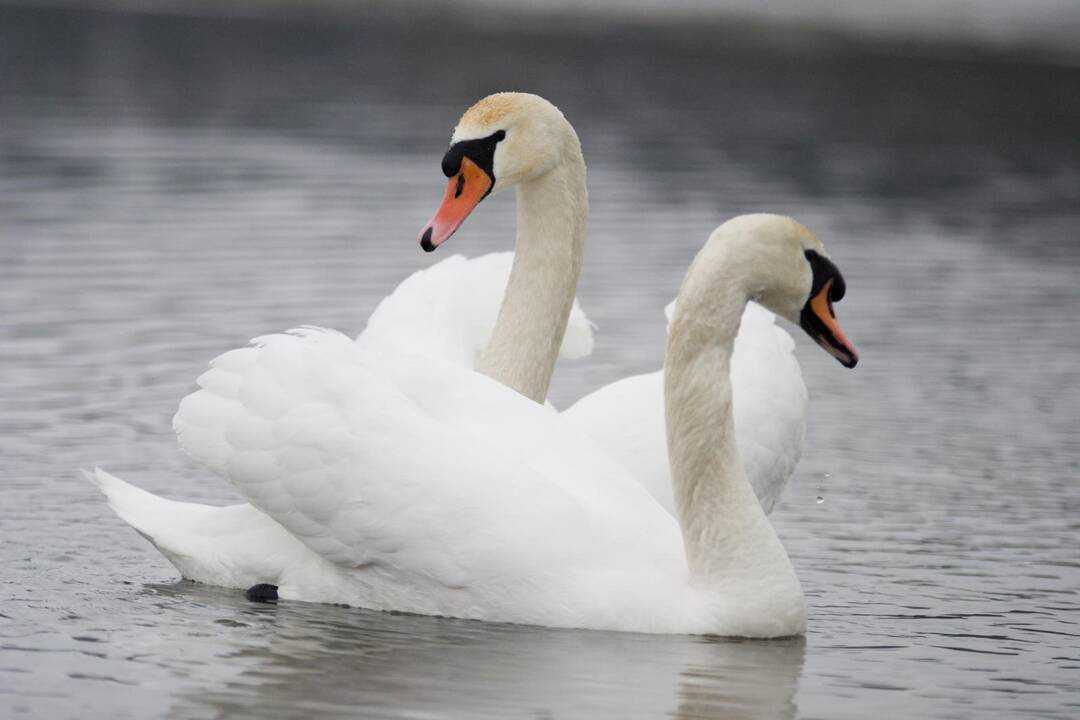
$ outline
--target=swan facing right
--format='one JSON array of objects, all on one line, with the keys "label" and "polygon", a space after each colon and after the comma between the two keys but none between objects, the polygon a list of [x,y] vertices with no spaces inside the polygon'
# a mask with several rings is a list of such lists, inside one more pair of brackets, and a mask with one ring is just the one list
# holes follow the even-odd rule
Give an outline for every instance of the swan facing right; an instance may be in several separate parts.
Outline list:
[{"label": "swan facing right", "polygon": [[[803,329],[847,368],[856,365],[857,353],[836,320],[832,304],[844,297],[845,280],[812,233],[792,218],[765,214],[736,217],[715,230],[691,265],[679,292],[668,338],[664,372],[665,412],[675,514],[668,513],[620,464],[551,412],[491,378],[438,357],[366,351],[351,339],[333,331],[310,329],[260,338],[254,346],[224,354],[200,380],[201,389],[184,400],[175,421],[184,449],[229,480],[256,509],[275,521],[244,550],[252,559],[244,582],[276,584],[283,598],[425,614],[560,627],[753,637],[790,636],[806,631],[805,602],[796,573],[741,468],[734,437],[729,361],[746,303],[754,301]],[[93,475],[115,510],[168,555],[169,533],[156,537],[141,516],[165,513],[155,498],[99,471]]]}]

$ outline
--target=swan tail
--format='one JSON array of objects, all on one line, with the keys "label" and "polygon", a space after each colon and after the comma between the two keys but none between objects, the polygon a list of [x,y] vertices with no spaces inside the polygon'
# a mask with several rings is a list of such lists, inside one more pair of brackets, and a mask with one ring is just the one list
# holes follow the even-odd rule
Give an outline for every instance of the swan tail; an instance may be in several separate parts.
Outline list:
[{"label": "swan tail", "polygon": [[87,480],[97,487],[105,497],[108,505],[116,514],[121,519],[153,543],[153,518],[167,514],[169,504],[184,505],[184,503],[175,503],[138,488],[98,468],[94,468],[93,472],[82,468],[81,473]]},{"label": "swan tail", "polygon": [[93,471],[81,470],[84,477],[99,489],[116,515],[155,546],[185,579],[224,587],[247,588],[260,583],[280,584],[288,568],[310,555],[309,551],[273,520],[250,505],[214,506],[169,500],[136,487],[96,467]]}]

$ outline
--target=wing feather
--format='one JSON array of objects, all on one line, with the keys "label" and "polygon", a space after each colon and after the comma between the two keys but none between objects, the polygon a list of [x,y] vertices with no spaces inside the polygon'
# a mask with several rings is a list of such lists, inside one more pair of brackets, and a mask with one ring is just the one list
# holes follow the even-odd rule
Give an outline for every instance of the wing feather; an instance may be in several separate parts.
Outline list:
[{"label": "wing feather", "polygon": [[[673,522],[640,487],[607,458],[576,438],[554,413],[473,372],[428,357],[374,355],[338,332],[309,329],[259,339],[254,362],[237,366],[215,361],[202,388],[183,402],[174,422],[187,452],[221,471],[243,496],[321,556],[341,566],[369,569],[369,577],[390,577],[398,587],[421,588],[427,583],[443,588],[479,587],[488,578],[517,578],[523,586],[537,583],[579,561],[595,565],[597,556],[626,557],[626,547],[642,546],[640,561],[647,562],[650,532],[678,532]],[[279,398],[271,414],[266,412],[265,393]],[[207,406],[219,411],[205,427]],[[216,372],[237,376],[219,382]],[[612,489],[623,502],[611,504]],[[206,443],[216,427],[221,436]],[[220,397],[218,387],[236,396]]]}]

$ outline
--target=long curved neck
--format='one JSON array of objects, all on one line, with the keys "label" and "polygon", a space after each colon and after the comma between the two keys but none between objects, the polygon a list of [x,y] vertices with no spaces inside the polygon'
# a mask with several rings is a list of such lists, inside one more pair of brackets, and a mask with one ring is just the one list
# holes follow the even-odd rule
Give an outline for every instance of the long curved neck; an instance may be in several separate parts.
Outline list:
[{"label": "long curved neck", "polygon": [[583,257],[588,207],[584,162],[575,139],[565,160],[550,171],[517,187],[517,237],[513,265],[505,294],[490,341],[480,356],[476,369],[536,402],[544,403],[572,306]]},{"label": "long curved neck", "polygon": [[665,364],[665,410],[669,456],[676,509],[682,531],[689,569],[695,581],[714,582],[745,579],[770,571],[794,572],[744,473],[737,452],[733,419],[729,360],[748,295],[743,278],[739,277],[740,262],[730,263],[726,247],[710,242],[696,257],[681,288],[669,334]]}]

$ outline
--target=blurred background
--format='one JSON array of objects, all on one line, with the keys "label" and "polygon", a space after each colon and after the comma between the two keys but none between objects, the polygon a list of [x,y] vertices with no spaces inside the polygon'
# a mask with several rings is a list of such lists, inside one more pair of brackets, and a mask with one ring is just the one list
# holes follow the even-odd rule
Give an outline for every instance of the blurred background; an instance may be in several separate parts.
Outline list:
[{"label": "blurred background", "polygon": [[[1063,1],[769,2],[685,0],[661,2],[343,2],[119,0],[112,2],[0,2],[0,538],[0,703],[13,717],[286,716],[300,706],[310,715],[530,717],[868,717],[871,713],[925,717],[1077,716],[1080,507],[1080,318],[1080,3]],[[109,511],[74,469],[98,464],[156,493],[217,504],[236,500],[230,489],[180,455],[169,423],[177,404],[211,358],[260,334],[312,323],[358,334],[373,306],[407,274],[456,252],[472,255],[512,248],[513,195],[489,198],[445,247],[426,256],[415,241],[445,189],[439,163],[457,118],[475,100],[495,90],[535,91],[556,103],[578,130],[589,167],[591,225],[579,298],[599,328],[593,356],[558,368],[551,397],[560,408],[607,381],[661,367],[665,306],[710,229],[739,212],[771,211],[798,217],[824,241],[849,283],[838,315],[863,356],[856,371],[846,372],[793,329],[812,402],[804,459],[773,518],[809,595],[811,627],[805,642],[746,644],[554,632],[377,615],[342,608],[254,607],[233,593],[179,584],[174,570]]]}]

